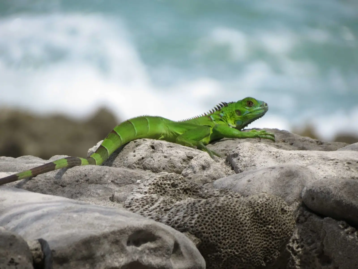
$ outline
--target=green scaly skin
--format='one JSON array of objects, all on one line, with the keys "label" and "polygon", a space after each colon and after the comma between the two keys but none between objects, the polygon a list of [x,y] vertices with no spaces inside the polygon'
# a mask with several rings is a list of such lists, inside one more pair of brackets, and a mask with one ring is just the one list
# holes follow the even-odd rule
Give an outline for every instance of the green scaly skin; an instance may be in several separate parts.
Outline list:
[{"label": "green scaly skin", "polygon": [[213,141],[225,138],[260,138],[269,139],[275,141],[274,135],[262,130],[239,131],[254,121],[261,117],[267,112],[268,108],[266,103],[250,97],[235,102],[227,103],[223,102],[209,112],[197,117],[182,121],[176,122],[161,117],[143,116],[127,120],[114,128],[103,141],[97,150],[89,158],[69,157],[61,159],[6,177],[0,179],[0,185],[41,174],[58,169],[84,165],[100,165],[117,149],[121,146],[133,140],[144,138],[163,140],[206,151],[213,159],[215,155],[220,156],[215,152],[210,150],[205,146]]}]

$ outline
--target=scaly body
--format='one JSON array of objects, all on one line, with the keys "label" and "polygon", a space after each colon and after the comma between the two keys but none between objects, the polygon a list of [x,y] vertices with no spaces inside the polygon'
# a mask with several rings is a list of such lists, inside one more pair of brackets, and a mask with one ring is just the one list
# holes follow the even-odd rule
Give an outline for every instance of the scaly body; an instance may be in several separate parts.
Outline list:
[{"label": "scaly body", "polygon": [[186,146],[197,148],[206,151],[211,157],[218,154],[208,149],[206,145],[212,141],[224,138],[252,138],[256,137],[274,140],[274,135],[261,130],[262,131],[253,130],[244,132],[239,131],[255,120],[261,117],[267,112],[268,108],[267,103],[249,97],[237,102],[226,103],[222,103],[209,112],[197,117],[182,121],[176,122],[161,117],[143,116],[131,119],[124,122],[115,127],[108,135],[96,151],[89,158],[69,157],[61,159],[0,179],[0,185],[62,168],[85,165],[100,165],[117,149],[121,146],[133,140],[144,138],[158,139],[176,143]]}]

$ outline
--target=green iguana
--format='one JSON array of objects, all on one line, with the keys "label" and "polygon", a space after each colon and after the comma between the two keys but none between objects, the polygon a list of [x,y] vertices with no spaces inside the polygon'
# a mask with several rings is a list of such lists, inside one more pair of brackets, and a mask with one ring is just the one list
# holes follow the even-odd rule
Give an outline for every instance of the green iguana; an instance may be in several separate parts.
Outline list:
[{"label": "green iguana", "polygon": [[212,141],[224,138],[263,138],[275,141],[274,135],[262,130],[239,131],[250,123],[261,117],[267,112],[268,108],[266,103],[247,96],[245,99],[229,103],[223,102],[207,113],[190,119],[176,122],[162,117],[142,116],[130,119],[116,126],[103,141],[97,150],[87,158],[73,157],[69,157],[61,159],[6,177],[0,179],[0,185],[41,174],[58,169],[84,165],[100,165],[117,149],[121,146],[133,140],[144,138],[158,139],[176,143],[186,146],[200,149],[207,152],[212,158],[216,155],[219,156],[216,152],[212,151],[205,146]]}]

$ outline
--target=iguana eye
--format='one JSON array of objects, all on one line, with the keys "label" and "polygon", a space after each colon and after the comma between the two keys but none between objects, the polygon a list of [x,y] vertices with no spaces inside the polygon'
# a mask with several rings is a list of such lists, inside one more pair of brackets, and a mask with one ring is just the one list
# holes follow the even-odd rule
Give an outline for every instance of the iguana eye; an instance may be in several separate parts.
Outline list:
[{"label": "iguana eye", "polygon": [[235,111],[236,115],[241,116],[241,111],[239,110],[237,110]]},{"label": "iguana eye", "polygon": [[253,102],[249,100],[248,102],[247,100],[247,105],[248,107],[252,107],[253,106]]}]

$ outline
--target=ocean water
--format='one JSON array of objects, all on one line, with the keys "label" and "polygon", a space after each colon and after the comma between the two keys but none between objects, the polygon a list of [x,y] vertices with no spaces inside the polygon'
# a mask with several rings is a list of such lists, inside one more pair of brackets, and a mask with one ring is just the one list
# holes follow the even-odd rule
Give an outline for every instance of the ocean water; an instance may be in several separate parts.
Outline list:
[{"label": "ocean water", "polygon": [[249,96],[266,101],[269,105],[269,112],[263,117],[249,127],[269,127],[289,130],[308,124],[315,126],[318,133],[325,140],[333,139],[337,133],[358,134],[358,2],[354,0],[336,0],[316,1],[306,0],[284,1],[196,0],[155,0],[75,0],[0,0],[0,107],[20,108],[43,115],[62,113],[75,118],[86,118],[102,106],[108,107],[121,119],[142,115],[160,115],[175,120],[185,119],[207,111],[221,101],[234,101]]}]

